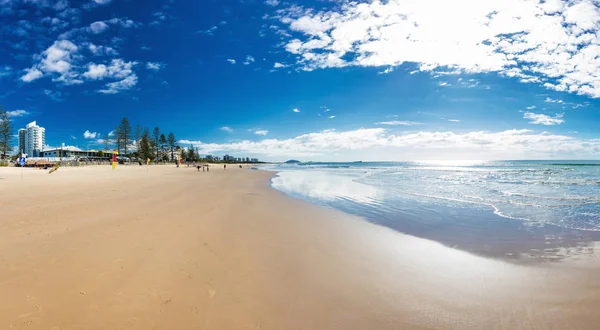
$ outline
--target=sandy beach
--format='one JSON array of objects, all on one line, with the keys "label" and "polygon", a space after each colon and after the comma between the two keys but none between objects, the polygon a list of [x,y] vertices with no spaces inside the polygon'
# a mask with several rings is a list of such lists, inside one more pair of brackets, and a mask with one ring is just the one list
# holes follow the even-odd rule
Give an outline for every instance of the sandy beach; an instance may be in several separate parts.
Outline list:
[{"label": "sandy beach", "polygon": [[597,329],[600,322],[600,263],[593,253],[569,260],[521,265],[498,259],[488,259],[381,227],[341,212],[288,197],[269,187],[271,172],[216,166],[207,173],[183,166],[119,166],[114,172],[107,166],[61,168],[51,176],[42,170],[0,168],[0,329],[396,329]]}]

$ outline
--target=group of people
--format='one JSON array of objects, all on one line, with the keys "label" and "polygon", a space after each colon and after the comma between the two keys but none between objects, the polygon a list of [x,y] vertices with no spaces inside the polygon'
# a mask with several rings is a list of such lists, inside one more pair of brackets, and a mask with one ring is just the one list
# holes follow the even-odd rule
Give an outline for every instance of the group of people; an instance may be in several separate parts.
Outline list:
[{"label": "group of people", "polygon": [[[198,172],[199,172],[201,168],[203,172],[209,172],[210,170],[210,165],[208,164],[196,164],[196,162],[192,162],[192,167],[196,168]],[[223,169],[226,170],[227,170],[227,164],[223,164]],[[190,165],[189,161],[187,164],[188,168]],[[243,168],[242,165],[239,165],[240,168]],[[179,167],[178,165],[177,167]]]},{"label": "group of people", "polygon": [[[210,171],[210,166],[207,164],[203,164],[201,165],[194,162],[193,165],[193,167],[197,168],[198,173],[199,172],[201,167],[202,169],[203,172],[208,171],[206,172]],[[189,167],[189,164],[188,165]]]}]

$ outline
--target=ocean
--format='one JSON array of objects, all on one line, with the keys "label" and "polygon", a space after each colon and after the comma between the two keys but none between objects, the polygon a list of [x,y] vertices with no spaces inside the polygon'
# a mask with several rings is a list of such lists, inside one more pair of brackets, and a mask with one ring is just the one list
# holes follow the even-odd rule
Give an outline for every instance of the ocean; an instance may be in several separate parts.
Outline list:
[{"label": "ocean", "polygon": [[272,179],[272,187],[292,196],[325,206],[332,207],[404,233],[438,241],[444,244],[478,253],[507,256],[539,256],[550,257],[583,249],[600,239],[600,161],[424,161],[420,162],[383,162],[313,163],[270,165],[265,169],[277,171],[277,175]]}]

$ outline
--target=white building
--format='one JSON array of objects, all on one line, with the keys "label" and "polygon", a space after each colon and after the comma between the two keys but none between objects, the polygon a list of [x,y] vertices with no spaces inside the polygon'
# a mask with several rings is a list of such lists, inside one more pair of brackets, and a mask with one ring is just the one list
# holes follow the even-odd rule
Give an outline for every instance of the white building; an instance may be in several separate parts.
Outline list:
[{"label": "white building", "polygon": [[20,129],[18,133],[19,147],[19,152],[24,152],[27,156],[32,157],[39,157],[42,150],[45,144],[45,128],[39,127],[35,121],[28,124],[25,129]]}]

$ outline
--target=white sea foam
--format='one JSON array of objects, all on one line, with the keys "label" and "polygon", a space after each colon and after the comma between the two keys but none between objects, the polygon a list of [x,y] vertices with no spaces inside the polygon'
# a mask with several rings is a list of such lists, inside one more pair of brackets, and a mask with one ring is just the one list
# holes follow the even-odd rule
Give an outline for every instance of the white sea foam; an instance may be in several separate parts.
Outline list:
[{"label": "white sea foam", "polygon": [[475,162],[463,165],[455,163],[449,166],[426,163],[406,162],[402,163],[323,163],[297,166],[283,171],[294,171],[294,181],[274,181],[275,188],[310,198],[335,201],[336,197],[388,211],[393,212],[398,198],[455,207],[489,210],[502,217],[527,222],[552,224],[567,228],[600,232],[600,166],[580,166],[581,164],[566,164],[543,162]]}]

